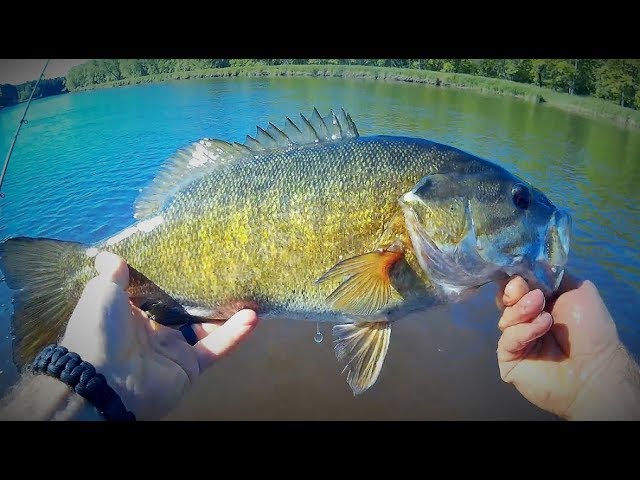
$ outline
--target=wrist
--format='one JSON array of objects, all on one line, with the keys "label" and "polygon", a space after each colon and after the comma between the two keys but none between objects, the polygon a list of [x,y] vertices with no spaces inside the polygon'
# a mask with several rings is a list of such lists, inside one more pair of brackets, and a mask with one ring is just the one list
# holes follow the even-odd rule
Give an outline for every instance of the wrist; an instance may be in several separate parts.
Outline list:
[{"label": "wrist", "polygon": [[566,416],[570,420],[640,420],[640,368],[621,343],[612,353],[609,359],[589,380],[583,387],[568,411]]},{"label": "wrist", "polygon": [[115,392],[119,397],[127,410],[132,411],[131,407],[132,401],[132,393],[127,387],[126,376],[118,375],[111,364],[107,361],[107,356],[102,348],[91,348],[86,345],[87,342],[83,342],[77,338],[70,338],[66,335],[60,340],[59,345],[68,349],[69,352],[75,352],[85,361],[90,363],[95,369],[99,373],[103,375],[107,383]]},{"label": "wrist", "polygon": [[49,394],[58,395],[59,400],[56,408],[52,411],[47,420],[58,421],[66,421],[70,420],[79,421],[104,421],[104,419],[93,405],[66,385],[55,378],[42,375],[33,378],[35,383],[40,384],[40,389],[45,397]]},{"label": "wrist", "polygon": [[96,370],[94,366],[80,357],[77,353],[68,351],[67,347],[51,344],[44,348],[36,357],[29,367],[30,372],[48,375],[69,386],[73,391],[86,399],[106,420],[125,421],[135,420],[135,416],[126,408],[117,392],[109,385],[104,375]]},{"label": "wrist", "polygon": [[58,379],[43,375],[26,374],[14,388],[8,398],[5,406],[2,410],[1,420],[33,420],[38,421],[57,420],[61,421],[68,420],[93,421],[104,420],[99,412],[87,401]]}]

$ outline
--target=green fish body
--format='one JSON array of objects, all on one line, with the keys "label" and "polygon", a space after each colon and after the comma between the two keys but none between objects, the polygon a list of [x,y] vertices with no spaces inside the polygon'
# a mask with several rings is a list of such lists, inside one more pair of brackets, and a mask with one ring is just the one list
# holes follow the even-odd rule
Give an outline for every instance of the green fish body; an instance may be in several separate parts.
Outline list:
[{"label": "green fish body", "polygon": [[[388,347],[391,322],[414,309],[461,299],[484,283],[515,273],[525,273],[525,278],[551,280],[553,290],[561,277],[568,250],[568,216],[558,210],[538,191],[499,166],[460,150],[423,139],[391,136],[360,136],[351,118],[344,111],[322,118],[315,109],[313,116],[295,123],[288,119],[282,130],[272,124],[242,145],[206,138],[175,154],[134,206],[137,223],[92,246],[43,239],[10,238],[0,246],[0,264],[11,288],[22,288],[20,305],[14,315],[16,362],[25,363],[44,345],[59,336],[87,281],[96,274],[92,262],[99,251],[110,251],[124,258],[130,267],[130,293],[158,322],[168,325],[228,318],[242,308],[254,308],[262,318],[281,317],[333,322],[337,358],[349,360],[347,380],[355,393],[361,393],[375,383]],[[36,278],[31,272],[45,261],[51,274]],[[37,257],[31,253],[37,247],[44,254]],[[51,315],[44,319],[42,304]]]}]

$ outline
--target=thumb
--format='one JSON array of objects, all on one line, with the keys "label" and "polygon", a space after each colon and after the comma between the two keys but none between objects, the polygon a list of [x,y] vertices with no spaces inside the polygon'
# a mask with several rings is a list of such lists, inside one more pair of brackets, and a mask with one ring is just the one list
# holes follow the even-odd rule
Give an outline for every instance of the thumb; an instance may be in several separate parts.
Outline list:
[{"label": "thumb", "polygon": [[129,282],[129,270],[125,261],[120,257],[110,252],[103,251],[96,256],[95,263],[95,267],[99,274],[103,279],[114,283],[121,287],[124,291],[128,288]]},{"label": "thumb", "polygon": [[[99,355],[105,355],[107,334],[111,331],[123,336],[128,330],[123,327],[130,323],[131,309],[128,296],[124,289],[128,287],[128,265],[119,257],[109,252],[102,252],[96,257],[95,264],[98,275],[87,283],[70,318],[61,344],[81,355],[85,359],[89,361],[98,361],[104,359]],[[120,338],[117,334],[115,338]]]}]

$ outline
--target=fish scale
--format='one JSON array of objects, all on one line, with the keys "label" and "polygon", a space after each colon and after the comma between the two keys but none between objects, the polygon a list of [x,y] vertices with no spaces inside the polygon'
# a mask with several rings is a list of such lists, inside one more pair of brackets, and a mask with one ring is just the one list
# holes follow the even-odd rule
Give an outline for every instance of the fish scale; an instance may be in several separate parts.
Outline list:
[{"label": "fish scale", "polygon": [[[339,145],[323,145],[267,155],[224,167],[195,183],[177,197],[163,213],[164,223],[151,232],[134,234],[110,248],[169,294],[190,305],[212,308],[228,299],[245,298],[255,295],[269,303],[269,308],[289,309],[294,306],[312,312],[324,312],[329,309],[324,300],[337,285],[314,286],[314,281],[338,261],[339,256],[350,257],[369,251],[381,233],[384,223],[401,210],[396,199],[428,171],[429,159],[427,155],[408,161],[417,152],[414,144],[400,140],[373,137],[348,141]],[[365,207],[354,209],[353,204]]]}]

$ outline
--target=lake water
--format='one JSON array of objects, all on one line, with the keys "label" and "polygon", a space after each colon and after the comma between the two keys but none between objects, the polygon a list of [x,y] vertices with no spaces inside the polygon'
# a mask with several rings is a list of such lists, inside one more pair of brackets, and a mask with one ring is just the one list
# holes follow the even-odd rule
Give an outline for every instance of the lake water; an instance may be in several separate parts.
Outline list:
[{"label": "lake water", "polygon": [[[572,211],[574,229],[569,269],[597,284],[617,323],[623,341],[633,353],[640,356],[640,257],[637,252],[640,226],[640,135],[604,123],[518,100],[418,85],[320,78],[240,78],[180,82],[110,89],[51,97],[33,102],[15,149],[3,189],[7,197],[0,200],[0,239],[18,235],[44,236],[90,243],[114,234],[134,221],[132,205],[141,188],[151,181],[161,164],[176,150],[205,136],[243,142],[244,136],[270,121],[280,126],[286,115],[310,114],[315,105],[322,114],[341,106],[350,112],[361,133],[419,136],[452,145],[499,163],[545,191],[553,202]],[[489,285],[466,303],[412,316],[395,324],[385,365],[376,385],[362,397],[354,398],[333,355],[329,326],[321,326],[326,338],[321,344],[314,343],[315,323],[263,322],[247,342],[204,375],[169,419],[554,419],[519,396],[513,387],[500,381],[495,356],[498,312],[494,304],[495,286]],[[0,282],[0,397],[18,379],[11,358],[9,323],[12,308],[7,284]],[[0,111],[0,153],[4,159],[25,104]]]}]

